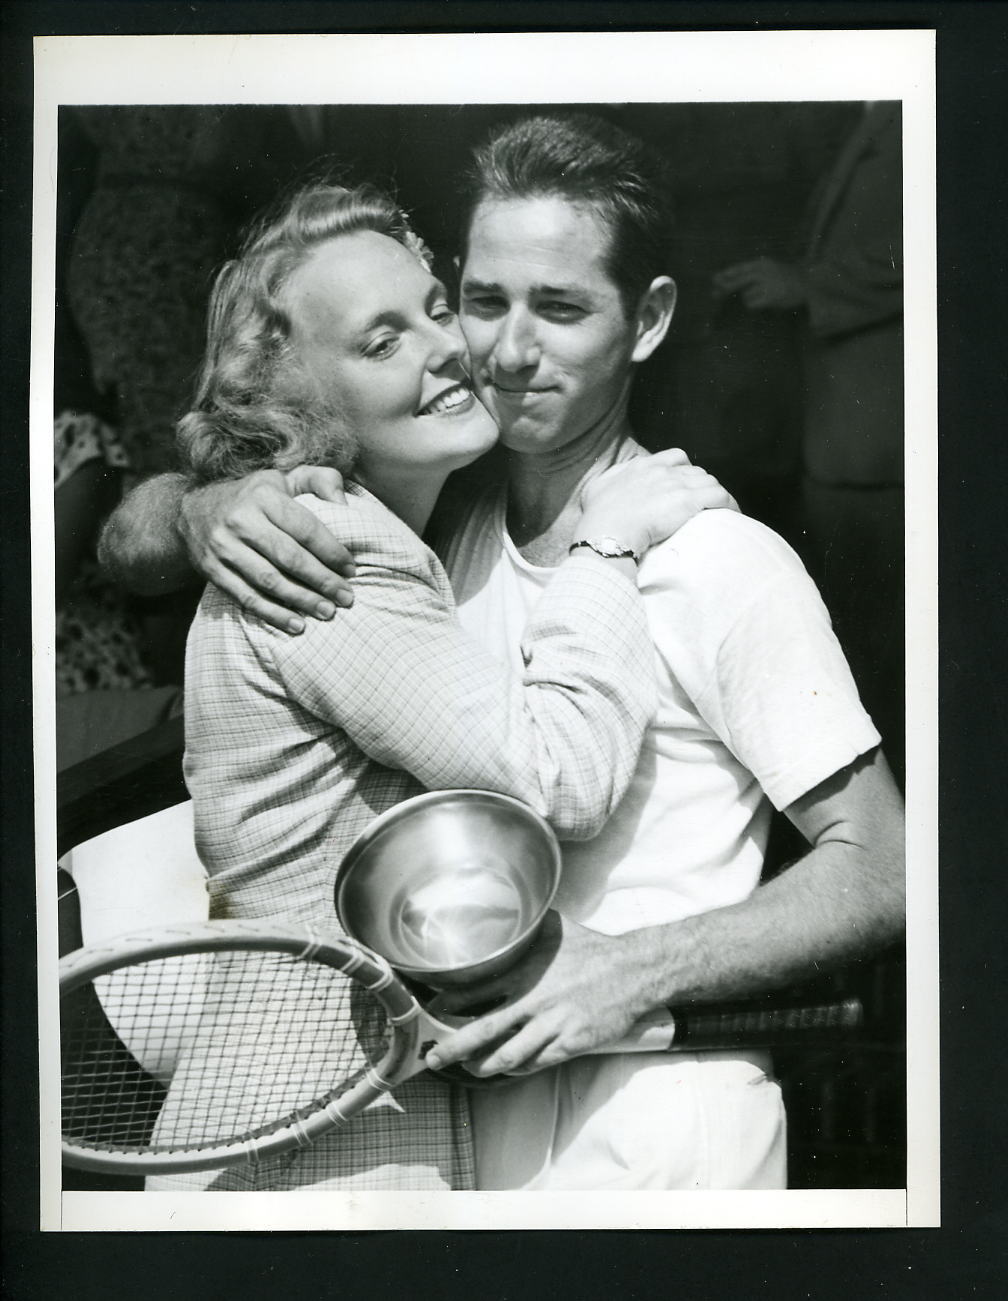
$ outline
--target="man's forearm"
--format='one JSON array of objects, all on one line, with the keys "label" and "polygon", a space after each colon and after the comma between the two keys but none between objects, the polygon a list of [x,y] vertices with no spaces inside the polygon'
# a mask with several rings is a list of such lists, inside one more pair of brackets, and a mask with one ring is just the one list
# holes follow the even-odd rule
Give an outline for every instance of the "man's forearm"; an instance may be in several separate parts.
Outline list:
[{"label": "man's forearm", "polygon": [[895,846],[883,854],[888,863],[847,844],[831,842],[817,847],[742,903],[664,925],[622,935],[620,964],[630,983],[638,1015],[658,1006],[749,997],[804,980],[875,952],[898,939],[903,930],[905,910],[902,860]]},{"label": "man's forearm", "polygon": [[645,950],[633,956],[646,964],[651,988],[640,993],[653,997],[655,1005],[696,1000],[708,1001],[760,994],[872,954],[899,938],[905,922],[905,840],[902,801],[880,750],[868,753],[791,804],[786,814],[811,845],[807,854],[741,903],[686,919],[681,923],[626,937],[629,947],[638,939]]},{"label": "man's forearm", "polygon": [[144,595],[156,595],[175,590],[194,581],[196,576],[176,527],[182,498],[187,486],[186,478],[177,474],[164,474],[145,481],[129,493],[106,522],[99,539],[98,554],[100,562],[113,579],[129,590]]},{"label": "man's forearm", "polygon": [[753,997],[880,951],[901,936],[905,914],[903,804],[880,751],[869,752],[788,806],[787,815],[812,847],[805,856],[742,902],[677,921],[610,937],[550,914],[532,948],[509,971],[475,984],[446,1001],[446,1010],[461,1012],[504,998],[499,1007],[447,1036],[427,1059],[432,1067],[463,1060],[476,1075],[541,1069],[618,1041],[634,1021],[660,1008]]}]

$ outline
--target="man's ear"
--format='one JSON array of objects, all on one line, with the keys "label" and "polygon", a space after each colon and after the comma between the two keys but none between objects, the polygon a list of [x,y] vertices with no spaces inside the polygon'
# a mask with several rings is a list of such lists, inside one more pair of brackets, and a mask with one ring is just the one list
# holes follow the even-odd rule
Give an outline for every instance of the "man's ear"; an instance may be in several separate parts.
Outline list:
[{"label": "man's ear", "polygon": [[638,363],[647,360],[662,342],[669,328],[674,313],[677,297],[677,290],[674,281],[669,276],[661,276],[654,279],[641,298],[636,315],[636,338],[631,357],[631,362]]}]

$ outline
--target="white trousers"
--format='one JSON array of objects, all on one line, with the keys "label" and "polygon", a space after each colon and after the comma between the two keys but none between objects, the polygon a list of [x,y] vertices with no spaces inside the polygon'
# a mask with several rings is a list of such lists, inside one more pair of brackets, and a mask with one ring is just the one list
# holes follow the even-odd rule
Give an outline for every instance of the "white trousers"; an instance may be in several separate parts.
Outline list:
[{"label": "white trousers", "polygon": [[493,1090],[473,1091],[470,1096],[476,1151],[477,1187],[481,1190],[783,1189],[786,1185],[786,1128],[780,1088],[770,1073],[769,1053],[644,1054],[581,1058]]}]

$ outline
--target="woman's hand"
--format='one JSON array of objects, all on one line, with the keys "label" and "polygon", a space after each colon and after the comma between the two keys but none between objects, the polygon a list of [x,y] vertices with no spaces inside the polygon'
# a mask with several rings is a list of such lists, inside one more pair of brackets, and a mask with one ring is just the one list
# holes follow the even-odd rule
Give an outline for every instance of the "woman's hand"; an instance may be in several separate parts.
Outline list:
[{"label": "woman's hand", "polygon": [[639,457],[616,465],[593,478],[582,491],[582,516],[576,530],[576,537],[596,538],[609,535],[640,554],[671,536],[684,524],[703,509],[739,509],[735,500],[711,474],[690,464],[683,450],[672,449],[647,457]]},{"label": "woman's hand", "polygon": [[312,513],[292,499],[298,494],[310,492],[330,502],[345,504],[342,478],[335,469],[305,465],[287,472],[261,471],[240,480],[215,483],[186,492],[179,509],[178,530],[194,567],[248,611],[278,629],[294,633],[304,630],[303,616],[331,619],[337,605],[348,606],[353,602],[352,588],[346,580],[356,573],[352,555]]}]

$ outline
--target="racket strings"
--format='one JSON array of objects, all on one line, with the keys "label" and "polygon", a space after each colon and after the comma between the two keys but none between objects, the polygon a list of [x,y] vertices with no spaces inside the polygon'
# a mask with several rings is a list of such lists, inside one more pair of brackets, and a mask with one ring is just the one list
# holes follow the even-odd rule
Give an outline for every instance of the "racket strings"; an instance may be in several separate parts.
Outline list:
[{"label": "racket strings", "polygon": [[232,1145],[292,1124],[345,1093],[382,1054],[389,1038],[383,1008],[362,987],[331,967],[278,954],[237,950],[146,961],[122,967],[69,994],[63,1006],[63,1132],[69,1142],[98,1149],[161,1152]]}]

